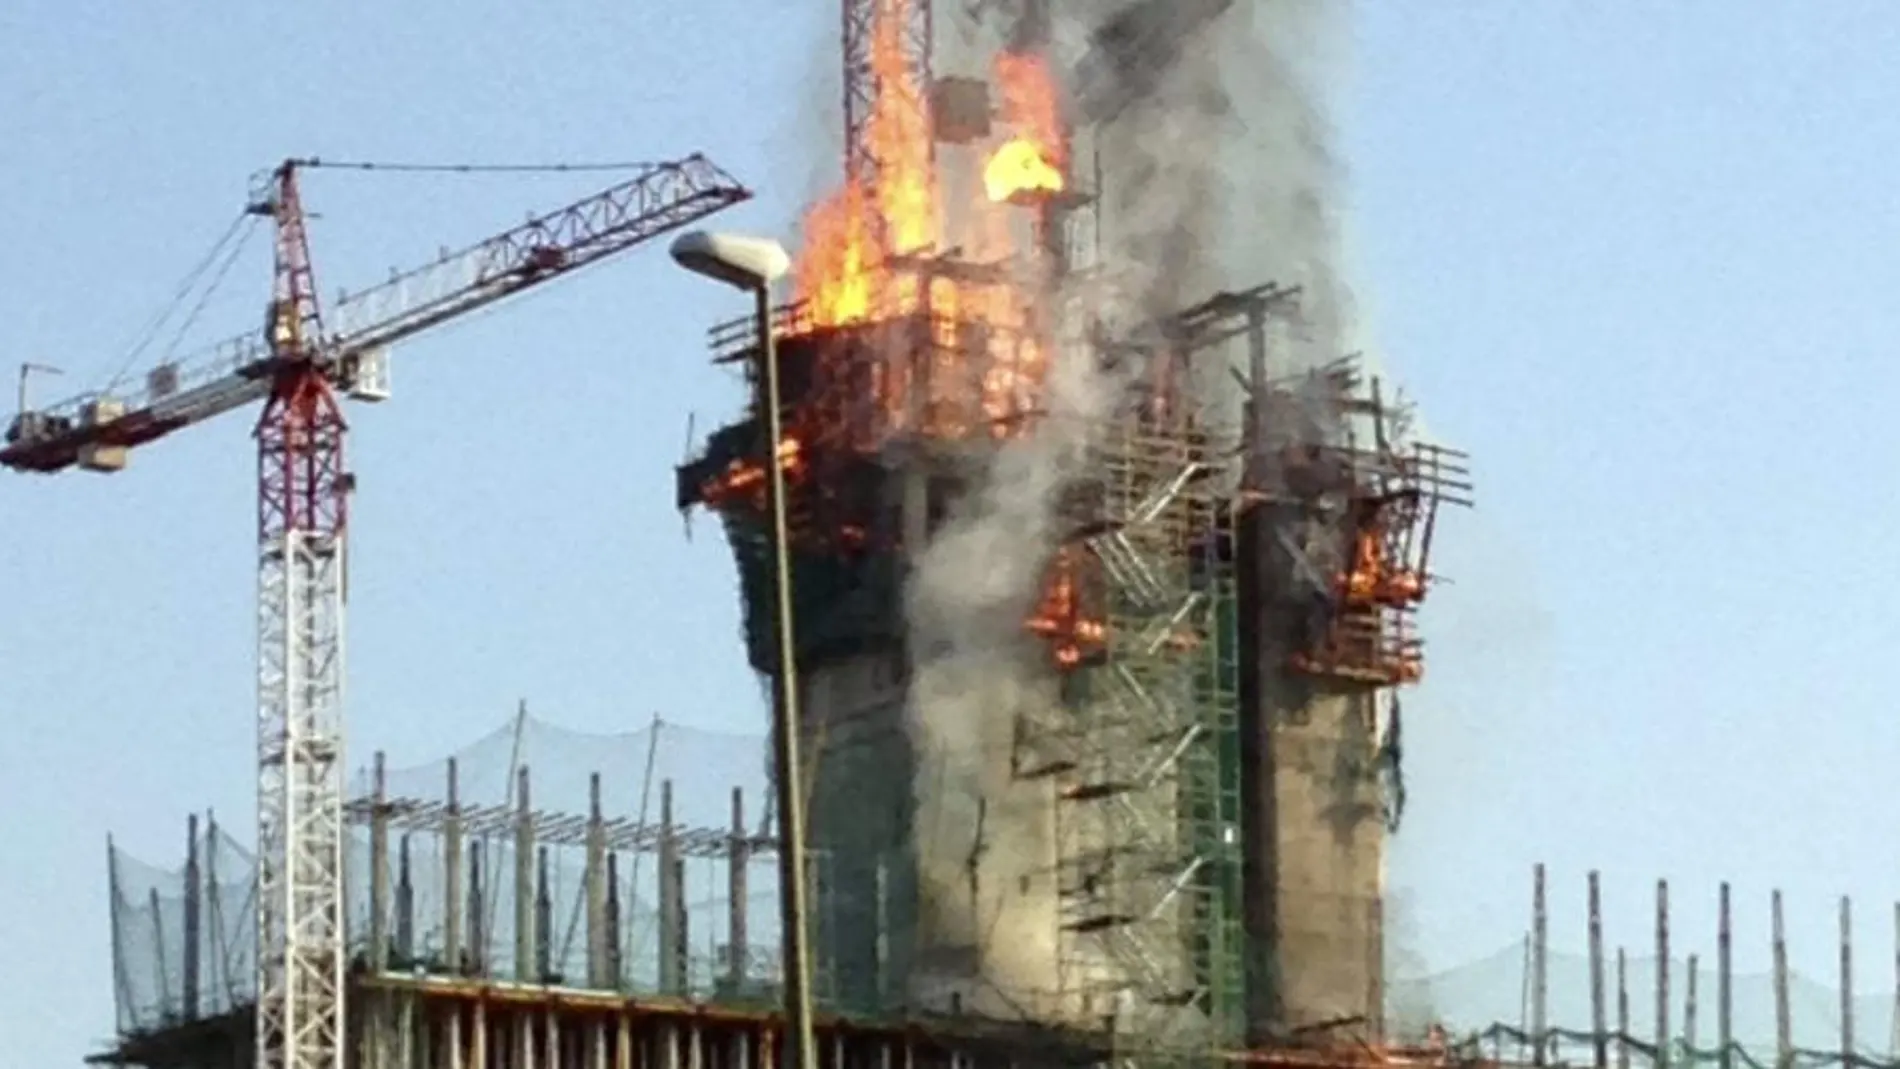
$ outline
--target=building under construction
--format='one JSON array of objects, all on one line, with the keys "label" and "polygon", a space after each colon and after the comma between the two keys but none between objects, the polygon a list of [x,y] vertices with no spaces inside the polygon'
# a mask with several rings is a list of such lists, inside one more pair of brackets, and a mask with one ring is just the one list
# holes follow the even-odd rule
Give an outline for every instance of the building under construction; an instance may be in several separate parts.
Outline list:
[{"label": "building under construction", "polygon": [[[713,329],[713,360],[744,370],[749,405],[678,472],[676,504],[718,514],[736,559],[751,666],[770,675],[795,666],[808,782],[816,987],[826,1064],[1256,1060],[1331,1063],[1451,1057],[1384,1046],[1383,844],[1398,815],[1396,688],[1420,679],[1424,659],[1413,619],[1431,583],[1430,552],[1440,506],[1469,503],[1460,455],[1416,439],[1403,406],[1325,331],[1315,349],[1308,278],[1247,278],[1145,261],[1115,185],[1136,168],[1112,125],[1146,106],[1143,86],[1229,17],[1228,5],[1142,2],[1089,22],[1082,56],[1059,54],[1059,13],[1031,0],[1000,14],[933,12],[929,0],[846,0],[843,182],[809,213],[789,299],[770,316],[782,377],[782,441],[769,440],[760,379],[761,325],[748,320]],[[766,1065],[781,1042],[770,928],[750,908],[756,860],[777,847],[734,794],[730,821],[678,820],[666,799],[637,817],[592,797],[564,813],[547,807],[525,764],[510,769],[508,799],[476,805],[449,766],[440,785],[397,795],[378,772],[351,807],[361,849],[350,866],[348,1014],[337,1046],[360,1066]],[[252,1064],[251,1017],[224,920],[249,891],[218,873],[219,837],[194,835],[173,947],[153,937],[167,996],[129,1021],[109,1061],[157,1067]],[[767,465],[787,477],[796,665],[778,663]],[[716,948],[696,954],[687,873],[694,857],[717,864],[727,903]],[[658,948],[635,961],[626,932],[650,881]],[[1173,243],[1213,239],[1178,220],[1141,219]],[[117,900],[115,912],[149,908],[152,931],[167,931],[164,906]],[[115,917],[121,986],[132,960]]]}]

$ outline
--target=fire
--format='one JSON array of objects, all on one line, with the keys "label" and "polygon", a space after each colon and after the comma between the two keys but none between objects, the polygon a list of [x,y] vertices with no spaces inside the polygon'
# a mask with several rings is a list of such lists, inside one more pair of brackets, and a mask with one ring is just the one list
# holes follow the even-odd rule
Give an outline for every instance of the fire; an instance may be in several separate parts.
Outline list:
[{"label": "fire", "polygon": [[1093,588],[1083,553],[1073,548],[1065,548],[1058,552],[1050,567],[1039,603],[1025,622],[1026,629],[1049,643],[1050,653],[1057,666],[1065,669],[1076,667],[1090,656],[1100,651],[1107,639],[1107,625],[1088,602]]},{"label": "fire", "polygon": [[1342,594],[1348,603],[1365,604],[1376,602],[1398,607],[1416,602],[1424,596],[1424,581],[1416,570],[1389,562],[1381,528],[1373,527],[1358,532],[1355,536],[1351,570],[1336,577]]},{"label": "fire", "polygon": [[1019,132],[993,153],[985,167],[984,182],[989,200],[1001,203],[1023,194],[1061,192],[1066,184],[1062,169],[1066,155],[1056,87],[1046,62],[1038,55],[1000,52],[994,61],[994,80],[1002,96],[1002,120]]},{"label": "fire", "polygon": [[796,297],[806,303],[813,327],[841,326],[916,311],[923,296],[913,274],[887,270],[892,256],[925,252],[940,244],[940,227],[926,89],[907,57],[903,32],[909,4],[927,0],[876,0],[871,26],[872,107],[863,131],[865,156],[855,158],[840,190],[812,207],[804,220],[805,242],[794,272]]},{"label": "fire", "polygon": [[987,195],[993,202],[1004,202],[1023,194],[1060,192],[1065,186],[1062,172],[1045,156],[1042,146],[1027,138],[1015,138],[1003,145],[991,158],[985,169],[984,180]]},{"label": "fire", "polygon": [[[851,367],[821,365],[791,422],[809,444],[809,458],[789,458],[790,467],[809,462],[815,482],[835,452],[874,450],[899,431],[938,439],[1005,438],[1026,433],[1039,409],[1050,349],[1047,318],[1039,313],[1044,244],[1030,230],[1048,223],[1013,206],[1025,197],[1064,190],[1068,147],[1052,70],[1040,55],[1006,52],[994,58],[991,81],[997,136],[988,145],[936,144],[925,75],[908,38],[926,0],[870,0],[865,62],[851,72],[853,101],[865,100],[867,111],[853,114],[843,183],[807,212],[793,278],[795,299],[803,306],[793,331],[860,326],[849,347],[821,348],[816,359],[865,362]],[[1085,586],[1071,567],[1029,627],[1049,640],[1058,663],[1075,664],[1105,642],[1104,622],[1078,605]],[[762,472],[733,470],[717,480],[722,493],[753,492]],[[950,250],[968,271],[938,271],[926,265]],[[835,527],[826,534],[848,545],[862,543],[864,534]]]},{"label": "fire", "polygon": [[1057,88],[1048,64],[1042,56],[1034,54],[1003,52],[997,55],[993,64],[994,79],[1002,98],[1002,119],[1024,137],[1048,153],[1052,164],[1059,167],[1066,162],[1064,127],[1061,118]]},{"label": "fire", "polygon": [[[735,458],[724,472],[710,480],[702,489],[702,498],[709,503],[714,503],[744,494],[763,490],[767,471],[763,465]],[[778,450],[779,465],[789,478],[797,474],[803,468],[803,448],[799,440],[788,437],[782,441]]]}]

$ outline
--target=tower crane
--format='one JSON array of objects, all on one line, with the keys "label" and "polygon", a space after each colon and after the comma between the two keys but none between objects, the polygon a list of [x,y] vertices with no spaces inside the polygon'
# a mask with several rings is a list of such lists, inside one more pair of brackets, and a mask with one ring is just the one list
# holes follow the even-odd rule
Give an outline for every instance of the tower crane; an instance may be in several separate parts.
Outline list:
[{"label": "tower crane", "polygon": [[679,160],[642,166],[626,181],[381,284],[319,307],[299,186],[300,173],[326,164],[316,160],[288,160],[257,181],[246,211],[271,220],[274,232],[274,286],[263,329],[225,341],[197,359],[164,362],[147,372],[142,389],[124,396],[93,392],[39,410],[22,403],[0,442],[0,465],[21,472],[116,471],[125,467],[130,449],[261,400],[255,435],[258,461],[257,866],[257,1066],[261,1069],[338,1069],[343,1059],[346,947],[343,925],[343,765],[344,557],[352,474],[345,465],[346,426],[339,395],[365,401],[388,399],[388,346],[433,327],[583,268],[750,198],[749,190],[698,154]]}]

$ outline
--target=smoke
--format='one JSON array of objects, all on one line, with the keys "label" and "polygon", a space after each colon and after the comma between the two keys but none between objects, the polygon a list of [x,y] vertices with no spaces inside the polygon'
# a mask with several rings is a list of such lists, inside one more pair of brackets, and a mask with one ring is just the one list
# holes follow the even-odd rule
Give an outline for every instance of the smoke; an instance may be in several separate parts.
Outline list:
[{"label": "smoke", "polygon": [[1251,0],[1230,13],[1231,31],[1219,34],[1215,56],[1232,106],[1230,132],[1220,151],[1222,173],[1231,176],[1223,200],[1224,225],[1218,251],[1225,271],[1241,278],[1269,278],[1301,286],[1299,307],[1304,336],[1297,339],[1307,364],[1338,357],[1357,342],[1355,302],[1345,273],[1342,234],[1344,174],[1334,150],[1334,131],[1324,103],[1333,96],[1344,70],[1350,6],[1337,0]]},{"label": "smoke", "polygon": [[[1061,333],[1075,337],[1083,320],[1113,337],[1223,290],[1238,290],[1270,280],[1303,287],[1301,328],[1285,340],[1283,371],[1340,356],[1354,312],[1340,264],[1338,177],[1323,109],[1324,75],[1340,40],[1341,3],[1322,0],[1146,0],[1111,6],[1099,0],[983,0],[960,30],[939,38],[968,52],[1040,44],[1064,73],[1071,114],[1099,121],[1077,141],[1079,178],[1099,152],[1103,179],[1094,271],[1065,282],[1046,310]],[[1114,413],[1123,386],[1083,343],[1052,352],[1043,418],[1031,434],[1004,443],[915,561],[906,598],[913,662],[909,725],[917,758],[915,793],[922,942],[951,949],[996,992],[1028,992],[1054,979],[1053,837],[1046,786],[1017,781],[1011,767],[1020,724],[1052,708],[1056,700],[1039,647],[1022,629],[1061,536],[1057,513],[1065,487],[1087,464],[1091,431]],[[1223,367],[1206,396],[1210,406],[1236,416],[1240,399]],[[1048,912],[1035,914],[1031,884],[1045,889]]]},{"label": "smoke", "polygon": [[1430,1026],[1437,1022],[1438,1008],[1433,986],[1436,979],[1418,946],[1422,943],[1414,894],[1404,890],[1394,890],[1387,893],[1384,906],[1385,971],[1388,978],[1385,987],[1387,1025],[1393,1035],[1403,1040],[1422,1039]]},{"label": "smoke", "polygon": [[[1052,555],[1061,537],[1057,507],[1066,485],[1087,467],[1091,432],[1105,420],[1121,393],[1120,383],[1078,345],[1055,346],[1041,400],[1045,412],[1032,431],[1001,445],[915,560],[906,597],[913,664],[908,721],[919,768],[915,791],[921,919],[931,945],[962,948],[968,955],[944,971],[963,974],[949,979],[987,1013],[1033,1013],[1037,998],[1057,988],[1058,926],[1055,911],[1055,849],[1049,784],[1016,776],[1022,725],[1046,720],[1058,710],[1055,683],[1046,669],[1048,652],[1025,632],[1024,622],[1034,609]],[[1076,321],[1104,297],[1059,291],[1043,311],[1058,323]]]}]

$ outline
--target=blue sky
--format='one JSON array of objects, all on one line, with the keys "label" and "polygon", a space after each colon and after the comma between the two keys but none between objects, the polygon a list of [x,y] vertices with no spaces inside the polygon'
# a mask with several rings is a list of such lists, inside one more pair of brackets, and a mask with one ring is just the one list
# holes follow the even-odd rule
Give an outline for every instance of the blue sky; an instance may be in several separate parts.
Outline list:
[{"label": "blue sky", "polygon": [[[1437,968],[1482,956],[1520,933],[1532,861],[1554,866],[1557,939],[1582,944],[1582,871],[1605,869],[1613,933],[1643,945],[1653,878],[1674,880],[1680,938],[1705,944],[1715,881],[1737,883],[1744,966],[1764,960],[1767,889],[1788,891],[1797,965],[1825,972],[1836,893],[1861,899],[1868,985],[1885,982],[1886,905],[1900,890],[1883,792],[1900,753],[1879,650],[1893,648],[1894,396],[1900,203],[1892,196],[1900,8],[1874,0],[1366,2],[1359,5],[1356,76],[1340,107],[1360,279],[1380,343],[1437,435],[1475,454],[1482,506],[1446,524],[1439,563],[1457,579],[1428,611],[1431,675],[1406,704],[1411,805],[1394,864],[1422,954]],[[0,17],[0,351],[68,368],[70,388],[108,378],[146,319],[240,207],[248,173],[288,155],[431,161],[642,159],[702,149],[763,193],[725,223],[782,232],[834,145],[821,140],[834,10],[773,0],[704,0],[688,5],[423,0],[263,7],[15,0]],[[421,762],[494,727],[523,695],[540,714],[586,730],[631,730],[653,715],[723,730],[762,724],[758,686],[741,668],[731,567],[710,523],[689,543],[669,502],[689,411],[705,426],[737,407],[732,381],[702,362],[702,330],[741,302],[673,269],[657,247],[402,349],[392,404],[356,412],[350,694],[354,753]],[[143,452],[123,476],[0,480],[0,705],[12,722],[0,752],[0,806],[10,813],[0,935],[15,966],[0,974],[1,1029],[25,1065],[74,1058],[110,1030],[103,834],[154,860],[176,856],[184,811],[209,806],[247,823],[252,794],[253,461],[246,418],[234,416]],[[325,294],[497,229],[599,182],[318,174],[307,186]],[[212,338],[258,323],[268,273],[257,241],[203,319]]]}]

